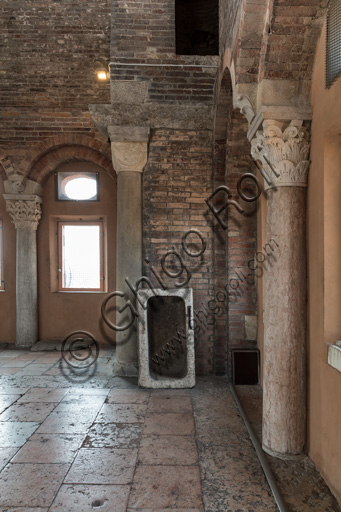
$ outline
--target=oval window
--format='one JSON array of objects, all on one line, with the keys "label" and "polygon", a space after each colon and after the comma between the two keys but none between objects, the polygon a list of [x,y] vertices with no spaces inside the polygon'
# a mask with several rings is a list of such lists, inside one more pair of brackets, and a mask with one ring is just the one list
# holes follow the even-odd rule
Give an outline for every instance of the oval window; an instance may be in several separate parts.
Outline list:
[{"label": "oval window", "polygon": [[65,179],[63,185],[63,190],[66,197],[72,200],[89,200],[95,198],[97,195],[97,180],[91,177],[85,176],[78,176],[74,177]]}]

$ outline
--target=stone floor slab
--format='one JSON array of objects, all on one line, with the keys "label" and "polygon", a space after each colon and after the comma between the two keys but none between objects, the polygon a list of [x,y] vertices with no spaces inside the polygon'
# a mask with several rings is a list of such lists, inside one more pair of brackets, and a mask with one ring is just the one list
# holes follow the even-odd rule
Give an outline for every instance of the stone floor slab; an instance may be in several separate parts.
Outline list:
[{"label": "stone floor slab", "polygon": [[138,460],[140,464],[154,465],[189,465],[198,464],[198,460],[196,442],[194,436],[157,436],[142,436],[139,452]]},{"label": "stone floor slab", "polygon": [[99,413],[96,419],[96,422],[101,423],[143,423],[144,421],[147,410],[147,406],[138,404],[104,404]]},{"label": "stone floor slab", "polygon": [[18,450],[18,448],[16,447],[0,447],[0,472],[4,467],[11,459],[16,453]]},{"label": "stone floor slab", "polygon": [[128,508],[157,509],[164,508],[168,509],[189,508],[203,508],[200,477],[198,466],[191,467],[187,466],[138,466],[135,473],[134,480],[129,500],[129,504]]},{"label": "stone floor slab", "polygon": [[156,413],[148,412],[145,419],[144,432],[143,430],[144,435],[194,435],[195,430],[194,429],[193,415],[187,412],[183,413]]},{"label": "stone floor slab", "polygon": [[80,434],[75,434],[71,435],[67,434],[57,434],[33,434],[29,440],[18,452],[13,459],[12,463],[72,463],[84,439],[84,435]]},{"label": "stone floor slab", "polygon": [[31,422],[43,422],[47,417],[53,410],[57,404],[53,403],[17,403],[7,408],[0,416],[0,421]]},{"label": "stone floor slab", "polygon": [[109,393],[107,399],[107,403],[111,403],[142,404],[147,404],[149,399],[150,392],[148,391],[133,389],[123,389],[125,390],[117,389],[112,389]]},{"label": "stone floor slab", "polygon": [[83,447],[98,448],[138,448],[142,432],[142,427],[138,424],[123,424],[115,423],[107,424],[95,423],[89,431],[88,435],[83,443]]},{"label": "stone floor slab", "polygon": [[168,394],[160,395],[152,395],[149,401],[148,408],[149,412],[165,412],[172,413],[192,412],[192,401],[190,396],[182,395],[173,396]]},{"label": "stone floor slab", "polygon": [[2,379],[0,377],[0,384],[1,382],[0,391],[0,397],[4,395],[6,396],[9,395],[23,395],[30,389],[26,387],[12,387],[4,386]]},{"label": "stone floor slab", "polygon": [[87,433],[93,422],[96,415],[92,410],[88,410],[86,411],[82,411],[74,412],[73,414],[66,411],[52,412],[48,417],[41,425],[37,431],[40,434],[54,433],[65,434],[80,434]]},{"label": "stone floor slab", "polygon": [[113,484],[118,485],[131,484],[133,478],[137,456],[137,449],[123,449],[101,448],[82,448],[76,457],[65,480],[65,483],[84,484]]},{"label": "stone floor slab", "polygon": [[20,372],[21,368],[17,367],[0,367],[0,375],[12,375],[17,374]]},{"label": "stone floor slab", "polygon": [[16,373],[17,377],[26,376],[38,376],[42,375],[52,367],[54,363],[44,364],[36,364],[34,363],[27,366]]},{"label": "stone floor slab", "polygon": [[1,368],[9,368],[13,367],[18,368],[23,368],[33,362],[34,360],[33,358],[20,360],[20,358],[10,358],[9,360],[2,364]]},{"label": "stone floor slab", "polygon": [[21,397],[21,395],[17,394],[10,395],[10,394],[6,396],[4,395],[0,395],[0,414],[4,412],[7,409]]},{"label": "stone floor slab", "polygon": [[18,401],[19,403],[34,402],[56,402],[54,403],[60,402],[69,390],[68,388],[62,389],[48,388],[41,387],[37,388],[33,388],[26,392],[24,396]]},{"label": "stone floor slab", "polygon": [[35,431],[39,427],[39,423],[33,422],[0,422],[0,447],[19,447],[23,446],[28,439]]},{"label": "stone floor slab", "polygon": [[2,507],[0,505],[0,512],[48,512],[48,509],[46,508],[40,508],[33,507],[35,508],[27,507]]},{"label": "stone floor slab", "polygon": [[204,508],[198,509],[189,508],[184,509],[176,508],[168,509],[170,508],[165,509],[165,508],[160,509],[160,508],[155,509],[139,508],[135,508],[133,509],[129,508],[128,507],[127,512],[204,512]]},{"label": "stone floor slab", "polygon": [[125,485],[90,485],[62,485],[52,505],[48,512],[93,512],[97,510],[100,512],[126,512],[127,505],[130,487]]},{"label": "stone floor slab", "polygon": [[0,487],[1,505],[21,507],[39,507],[49,507],[53,500],[69,468],[68,464],[13,464],[9,463],[0,475]]},{"label": "stone floor slab", "polygon": [[105,396],[97,395],[99,396],[86,395],[81,396],[69,397],[68,401],[62,400],[58,405],[55,410],[57,412],[63,413],[68,413],[71,415],[87,413],[91,415],[95,418],[98,413],[101,409],[105,400]]}]

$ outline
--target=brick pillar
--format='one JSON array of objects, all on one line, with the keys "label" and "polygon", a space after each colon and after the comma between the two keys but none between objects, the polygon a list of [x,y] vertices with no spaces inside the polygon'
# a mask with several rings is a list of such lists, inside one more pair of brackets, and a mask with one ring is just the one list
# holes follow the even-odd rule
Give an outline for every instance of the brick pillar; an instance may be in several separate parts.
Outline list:
[{"label": "brick pillar", "polygon": [[253,158],[262,162],[264,170],[272,181],[271,185],[265,182],[267,201],[266,241],[274,240],[277,245],[276,254],[266,267],[265,280],[264,348],[263,402],[263,449],[269,454],[283,458],[297,457],[304,449],[306,437],[306,231],[306,192],[309,162],[309,146],[307,133],[301,121],[293,121],[289,124],[277,121],[268,120],[263,122],[263,128],[252,141],[251,151]]}]

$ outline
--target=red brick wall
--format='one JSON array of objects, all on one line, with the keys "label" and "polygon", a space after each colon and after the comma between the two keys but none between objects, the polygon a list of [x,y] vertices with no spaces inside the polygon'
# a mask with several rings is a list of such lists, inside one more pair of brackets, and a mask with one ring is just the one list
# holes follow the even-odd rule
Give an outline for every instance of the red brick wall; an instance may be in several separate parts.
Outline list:
[{"label": "red brick wall", "polygon": [[[150,271],[151,264],[164,280],[167,286],[175,288],[175,281],[183,282],[185,273],[177,279],[167,277],[162,270],[161,261],[162,256],[173,247],[180,254],[187,269],[193,273],[188,286],[192,287],[194,292],[194,309],[197,313],[213,297],[214,285],[214,270],[212,258],[212,239],[211,218],[207,216],[207,207],[204,200],[210,195],[212,188],[212,133],[203,131],[182,131],[165,129],[153,131],[151,136],[148,166],[144,173],[144,258],[150,258],[150,265],[145,265],[144,274],[150,277],[155,286],[159,287],[157,281]],[[214,355],[213,326],[204,321],[204,314],[199,314],[203,323],[197,322],[195,339],[196,347],[196,369],[199,375],[214,372]],[[181,246],[181,240],[184,233],[193,228],[198,229],[205,239],[207,245],[202,257],[194,258],[186,255]],[[191,247],[192,252],[199,252],[202,247],[200,240],[194,235],[195,246]],[[209,315],[209,323],[213,322],[214,315]],[[188,248],[192,238],[188,237]],[[169,268],[168,262],[164,268]]]},{"label": "red brick wall", "polygon": [[174,4],[173,0],[150,0],[138,1],[112,0],[111,53],[112,60],[117,58],[130,59],[134,62],[141,59],[152,58],[170,55],[174,54],[175,44],[175,17]]},{"label": "red brick wall", "polygon": [[[212,132],[196,131],[154,130],[151,136],[148,165],[144,173],[144,259],[148,257],[149,263],[144,265],[144,275],[150,278],[156,288],[161,287],[151,270],[151,266],[168,288],[175,288],[175,282],[183,282],[188,275],[187,270],[192,273],[190,281],[184,285],[194,288],[194,309],[201,321],[195,316],[196,369],[199,374],[214,372],[218,374],[231,373],[231,348],[256,348],[256,341],[245,341],[245,315],[256,315],[256,285],[247,262],[253,259],[256,249],[256,204],[243,201],[237,194],[237,180],[245,173],[253,170],[246,135],[247,123],[240,114],[233,112],[229,130],[226,159],[222,153],[227,149],[224,144],[216,144],[213,173]],[[204,202],[220,184],[227,184],[234,197],[245,210],[246,215],[240,214],[230,205],[225,219],[228,227],[225,232]],[[193,228],[200,231],[207,245],[202,257],[194,258],[187,255],[181,244],[183,234]],[[194,252],[199,252],[202,247],[200,239],[195,235],[187,237],[187,245]],[[171,267],[172,258],[167,259],[162,269],[161,259],[170,249],[179,254],[175,267]],[[185,269],[179,278],[167,277],[163,268],[176,272],[180,267],[180,257]],[[245,275],[246,279],[239,280],[238,289],[234,291],[235,281],[230,286],[229,279],[238,279],[236,271]]]},{"label": "red brick wall", "polygon": [[[237,191],[237,182],[244,173],[255,173],[255,168],[250,155],[250,144],[246,136],[248,127],[246,118],[233,109],[228,138],[226,172],[227,183],[234,200],[245,210],[243,214],[231,205],[229,206],[228,225],[227,231],[228,271],[227,279],[232,286],[236,288],[237,300],[230,302],[229,315],[229,349],[236,348],[256,348],[256,341],[247,341],[245,335],[245,315],[257,315],[257,300],[256,285],[257,279],[247,263],[254,258],[256,252],[257,202],[248,203],[241,198]],[[245,194],[251,196],[251,190]],[[238,280],[230,282],[230,279]]]},{"label": "red brick wall", "polygon": [[75,1],[65,2],[30,0],[23,2],[4,0],[0,7],[0,36],[2,43],[1,56],[0,107],[0,148],[18,148],[36,143],[49,136],[64,133],[80,133],[93,134],[95,130],[88,113],[88,103],[109,103],[109,83],[98,83],[96,73],[97,69],[107,69],[110,52],[110,0],[88,0],[84,3]]},{"label": "red brick wall", "polygon": [[309,2],[301,0],[293,1],[288,0],[278,1],[274,1],[273,16],[271,22],[269,41],[266,56],[266,68],[264,74],[265,78],[276,78],[300,80],[311,79],[317,40],[320,34],[323,20],[322,14],[324,13],[325,8],[320,0],[309,0]]},{"label": "red brick wall", "polygon": [[214,67],[210,69],[203,68],[199,65],[194,67],[190,66],[179,67],[170,65],[162,68],[152,65],[147,65],[142,67],[127,63],[123,65],[111,65],[111,81],[118,80],[148,82],[148,91],[144,103],[176,104],[196,102],[202,104],[212,104],[216,71]]}]

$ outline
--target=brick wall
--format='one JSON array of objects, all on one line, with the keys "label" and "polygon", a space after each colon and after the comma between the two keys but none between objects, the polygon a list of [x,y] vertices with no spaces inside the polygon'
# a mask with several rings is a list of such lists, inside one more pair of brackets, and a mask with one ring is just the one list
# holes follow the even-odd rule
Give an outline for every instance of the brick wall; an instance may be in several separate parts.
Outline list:
[{"label": "brick wall", "polygon": [[323,16],[325,9],[325,3],[318,0],[310,0],[309,2],[301,0],[292,1],[286,0],[279,2],[274,0],[273,16],[271,22],[269,40],[266,57],[266,68],[264,74],[265,78],[276,78],[300,80],[310,80],[312,72],[316,47],[316,43],[321,32],[321,27],[323,20]]},{"label": "brick wall", "polygon": [[[257,228],[257,202],[248,203],[241,198],[237,191],[237,183],[240,177],[247,173],[255,174],[255,168],[250,155],[250,144],[246,136],[248,127],[246,119],[238,112],[233,109],[227,145],[226,177],[228,186],[233,197],[244,210],[243,214],[231,205],[229,209],[227,234],[228,268],[227,280],[230,287],[235,288],[236,300],[230,302],[228,324],[229,322],[229,349],[238,348],[257,348],[256,340],[246,340],[246,316],[257,316],[257,277],[251,269],[255,266],[249,263],[254,257],[256,252]],[[252,196],[255,191],[247,187],[247,181],[242,188],[247,196]]]},{"label": "brick wall", "polygon": [[[175,288],[175,282],[183,282],[187,273],[186,269],[178,279],[167,277],[162,269],[161,258],[173,247],[183,260],[184,266],[192,275],[188,285],[194,289],[194,308],[196,321],[193,325],[195,329],[196,357],[196,369],[198,374],[206,374],[214,371],[214,314],[206,315],[207,303],[213,297],[214,287],[214,265],[212,259],[212,237],[211,219],[207,215],[205,200],[211,193],[212,185],[212,132],[168,130],[154,130],[151,137],[148,167],[144,172],[144,258],[150,258],[150,263],[144,267],[144,275],[149,276],[157,288],[158,284],[150,270],[151,265],[164,280],[167,286]],[[182,248],[181,242],[183,234],[193,228],[199,230],[207,245],[201,257],[189,257]],[[197,235],[188,235],[186,248],[197,254],[204,246]],[[167,259],[163,268],[169,269],[172,261]],[[179,269],[179,258],[175,257],[175,263]]]},{"label": "brick wall", "polygon": [[111,65],[111,75],[112,87],[115,87],[115,81],[126,81],[146,83],[147,89],[145,97],[141,103],[148,104],[152,103],[171,104],[180,104],[197,103],[209,105],[213,103],[213,97],[216,71],[215,67],[207,69],[199,65],[193,67],[184,65],[180,67],[169,65],[161,68],[157,66],[147,64],[142,67],[127,63],[123,65]]},{"label": "brick wall", "polygon": [[0,148],[17,148],[34,144],[49,136],[64,133],[81,133],[94,134],[94,127],[88,112],[88,103],[107,103],[109,99],[109,83],[99,83],[96,74],[97,69],[106,69],[109,61],[110,49],[110,0],[89,0],[85,2],[69,1],[65,2],[28,0],[24,2],[13,0],[3,0],[0,9],[1,65],[0,98]]},{"label": "brick wall", "polygon": [[226,48],[230,48],[234,49],[236,46],[236,39],[238,32],[238,27],[241,14],[241,10],[242,0],[220,0],[219,5],[219,23],[220,55],[224,55]]},{"label": "brick wall", "polygon": [[[256,340],[246,340],[245,327],[245,315],[257,315],[256,282],[248,264],[256,253],[256,217],[255,204],[246,203],[236,194],[238,178],[253,169],[246,136],[247,123],[241,115],[233,111],[230,125],[226,159],[223,154],[226,149],[223,144],[216,144],[214,174],[212,174],[212,132],[199,131],[153,130],[151,137],[148,166],[144,173],[144,258],[149,260],[144,265],[144,275],[150,278],[156,288],[160,286],[151,267],[168,287],[175,288],[175,282],[184,282],[191,271],[191,278],[185,285],[193,288],[194,294],[196,361],[197,374],[203,374],[213,372],[217,374],[231,373],[231,348],[256,348]],[[215,188],[222,184],[227,184],[231,192],[245,210],[246,215],[242,215],[229,206],[225,219],[228,226],[226,232],[222,229],[205,202]],[[207,245],[201,257],[195,258],[187,255],[182,246],[182,237],[189,229],[198,229]],[[186,238],[186,248],[197,254],[203,247],[199,237],[193,233]],[[178,272],[182,263],[184,270],[178,278],[167,277],[164,269]],[[175,251],[179,256],[168,256],[162,267],[162,259],[168,251]]]},{"label": "brick wall", "polygon": [[167,0],[150,0],[138,1],[112,0],[111,51],[111,59],[129,59],[134,62],[141,59],[151,58],[152,59],[170,56],[174,53],[175,45],[175,14],[173,1]]}]

